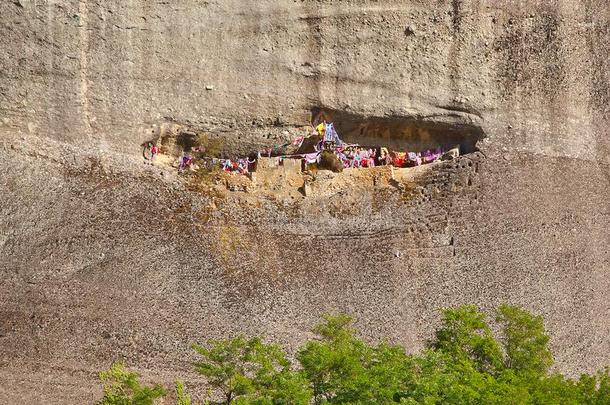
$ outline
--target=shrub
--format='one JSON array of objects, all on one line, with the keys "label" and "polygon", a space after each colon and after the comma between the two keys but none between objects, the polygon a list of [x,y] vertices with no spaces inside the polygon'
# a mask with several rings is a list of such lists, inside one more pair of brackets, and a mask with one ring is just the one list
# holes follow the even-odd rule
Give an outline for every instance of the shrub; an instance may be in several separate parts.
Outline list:
[{"label": "shrub", "polygon": [[330,151],[325,150],[320,153],[320,160],[318,166],[319,169],[324,170],[330,170],[334,172],[338,173],[343,171],[343,164],[337,155]]}]

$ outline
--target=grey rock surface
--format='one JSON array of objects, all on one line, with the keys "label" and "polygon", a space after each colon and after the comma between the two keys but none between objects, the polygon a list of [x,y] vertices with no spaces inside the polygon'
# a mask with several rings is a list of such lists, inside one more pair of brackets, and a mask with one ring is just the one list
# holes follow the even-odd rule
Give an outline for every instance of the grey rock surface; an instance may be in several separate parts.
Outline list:
[{"label": "grey rock surface", "polygon": [[[439,321],[437,308],[471,302],[490,312],[501,302],[517,304],[545,317],[558,369],[572,376],[610,364],[610,136],[610,8],[606,0],[453,0],[449,1],[359,0],[241,0],[152,2],[147,0],[23,0],[0,2],[0,336],[0,403],[91,403],[101,392],[95,373],[120,358],[149,378],[168,382],[181,375],[196,386],[199,381],[190,371],[191,342],[238,333],[261,334],[292,349],[311,335],[308,331],[324,312],[343,311],[354,315],[364,338],[374,341],[385,336],[415,351],[422,347]],[[197,129],[225,139],[227,148],[238,153],[301,134],[316,107],[365,120],[369,117],[415,120],[440,126],[478,128],[486,136],[478,144],[479,152],[439,166],[418,178],[413,195],[362,187],[323,199],[251,201],[230,193],[225,199],[193,192],[172,170],[142,164],[140,143],[177,128]]]}]

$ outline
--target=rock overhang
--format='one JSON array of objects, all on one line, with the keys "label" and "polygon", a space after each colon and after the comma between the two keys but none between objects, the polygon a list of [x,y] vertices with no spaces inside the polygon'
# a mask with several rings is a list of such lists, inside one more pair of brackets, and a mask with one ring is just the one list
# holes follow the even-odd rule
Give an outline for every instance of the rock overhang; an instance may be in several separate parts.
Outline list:
[{"label": "rock overhang", "polygon": [[364,113],[325,107],[313,107],[311,110],[313,122],[324,120],[333,122],[339,134],[345,142],[374,146],[385,146],[392,149],[413,151],[417,152],[439,148],[443,150],[459,147],[462,155],[479,151],[477,143],[487,137],[481,125],[482,119],[477,115],[466,112],[451,110],[443,110],[431,113],[415,112],[405,113]]}]

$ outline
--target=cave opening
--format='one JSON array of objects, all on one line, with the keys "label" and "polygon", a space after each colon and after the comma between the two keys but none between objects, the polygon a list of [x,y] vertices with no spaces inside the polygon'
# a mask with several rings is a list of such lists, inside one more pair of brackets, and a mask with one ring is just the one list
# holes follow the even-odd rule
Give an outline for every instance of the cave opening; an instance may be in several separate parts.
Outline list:
[{"label": "cave opening", "polygon": [[485,137],[483,130],[478,126],[457,119],[453,120],[446,117],[438,120],[427,118],[396,116],[367,116],[344,111],[324,108],[315,108],[311,109],[313,125],[323,121],[332,122],[342,140],[347,143],[373,147],[383,146],[391,150],[399,151],[422,152],[439,148],[445,151],[459,147],[460,154],[469,154],[478,151],[477,143]]}]

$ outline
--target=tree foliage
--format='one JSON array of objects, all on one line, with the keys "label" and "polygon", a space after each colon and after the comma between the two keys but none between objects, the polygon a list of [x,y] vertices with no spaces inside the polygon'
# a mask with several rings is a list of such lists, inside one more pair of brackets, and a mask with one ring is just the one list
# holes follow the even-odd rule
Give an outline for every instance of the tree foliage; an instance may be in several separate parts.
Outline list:
[{"label": "tree foliage", "polygon": [[152,405],[156,399],[164,396],[166,392],[160,385],[156,384],[150,387],[144,386],[139,382],[139,377],[137,373],[127,371],[122,363],[116,363],[113,364],[109,370],[101,372],[99,375],[100,380],[105,383],[104,388],[104,395],[102,399],[96,403],[99,405]]},{"label": "tree foliage", "polygon": [[210,386],[220,392],[227,404],[237,400],[238,403],[273,403],[273,398],[282,398],[283,403],[309,403],[309,394],[299,376],[292,373],[290,369],[291,364],[280,347],[276,345],[263,343],[258,337],[247,340],[241,336],[231,340],[222,340],[210,341],[207,346],[193,345],[194,350],[201,356],[200,360],[194,364],[195,369],[201,374],[205,376]]},{"label": "tree foliage", "polygon": [[545,374],[553,363],[553,357],[548,347],[549,337],[545,331],[542,317],[538,316],[534,316],[522,309],[513,306],[503,305],[498,308],[498,312],[497,321],[502,325],[503,335],[503,344],[506,352],[505,367],[520,373],[532,373],[537,375],[541,375]]},{"label": "tree foliage", "polygon": [[186,389],[183,381],[179,379],[177,380],[176,381],[175,387],[176,395],[176,405],[197,405],[192,401],[192,397],[186,392]]},{"label": "tree foliage", "polygon": [[[297,364],[292,364],[280,346],[265,343],[259,338],[237,337],[233,339],[209,341],[206,345],[192,345],[200,358],[193,366],[205,379],[205,384],[213,390],[212,398],[227,404],[285,405],[294,404],[525,404],[579,404],[610,405],[610,369],[606,368],[593,375],[582,375],[577,381],[549,371],[554,361],[548,346],[549,338],[541,318],[514,306],[502,305],[497,309],[495,319],[499,333],[495,337],[484,313],[469,305],[442,310],[442,322],[426,349],[418,354],[407,354],[402,347],[383,342],[372,346],[359,338],[352,326],[353,320],[345,315],[327,315],[313,330],[317,337],[305,343],[296,354]],[[103,405],[151,404],[165,393],[160,386],[142,387],[135,373],[129,373],[119,364],[100,375],[105,382]],[[179,380],[176,385],[177,405],[191,405],[192,401]]]},{"label": "tree foliage", "polygon": [[480,312],[472,305],[443,310],[443,324],[436,332],[436,337],[431,346],[436,350],[450,357],[455,364],[462,364],[467,367],[473,366],[476,370],[493,374],[502,367],[502,355],[499,344],[493,336],[491,330],[485,320],[485,315]]}]

